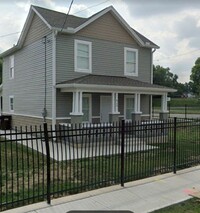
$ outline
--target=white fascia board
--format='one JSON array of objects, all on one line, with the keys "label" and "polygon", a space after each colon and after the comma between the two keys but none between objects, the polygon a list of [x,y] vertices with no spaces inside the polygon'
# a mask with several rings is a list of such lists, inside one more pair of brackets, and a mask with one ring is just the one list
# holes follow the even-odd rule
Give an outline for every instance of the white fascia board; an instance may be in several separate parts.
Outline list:
[{"label": "white fascia board", "polygon": [[61,89],[61,92],[70,92],[76,90],[82,90],[85,92],[103,92],[108,93],[112,92],[125,93],[134,93],[149,94],[162,95],[169,92],[176,92],[176,90],[175,89],[167,88],[159,88],[141,87],[134,87],[124,86],[120,88],[119,87],[119,86],[100,85],[83,84],[60,84],[55,87]]},{"label": "white fascia board", "polygon": [[32,6],[31,8],[39,17],[47,26],[51,31],[52,29],[51,25],[49,25],[49,24],[37,10]]}]

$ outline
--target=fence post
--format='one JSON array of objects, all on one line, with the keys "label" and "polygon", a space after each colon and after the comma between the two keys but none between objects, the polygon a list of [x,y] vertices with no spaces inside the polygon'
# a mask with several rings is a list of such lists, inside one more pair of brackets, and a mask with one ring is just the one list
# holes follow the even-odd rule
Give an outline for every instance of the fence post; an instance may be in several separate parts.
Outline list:
[{"label": "fence post", "polygon": [[122,122],[121,131],[121,186],[124,187],[124,148],[125,142],[124,144],[125,129],[125,121],[123,118]]},{"label": "fence post", "polygon": [[187,117],[187,104],[185,104],[185,120]]},{"label": "fence post", "polygon": [[44,132],[44,136],[46,149],[46,155],[47,159],[46,157],[47,163],[47,203],[49,204],[51,203],[50,190],[50,180],[51,182],[50,177],[50,155],[49,144],[48,131],[47,127],[47,123],[45,123],[47,122],[43,123]]},{"label": "fence post", "polygon": [[177,141],[176,135],[177,127],[177,117],[174,117],[174,157],[173,161],[174,159],[173,165],[174,163],[173,168],[173,173],[176,174],[176,170],[177,170],[176,166],[176,162],[177,148],[176,149]]}]

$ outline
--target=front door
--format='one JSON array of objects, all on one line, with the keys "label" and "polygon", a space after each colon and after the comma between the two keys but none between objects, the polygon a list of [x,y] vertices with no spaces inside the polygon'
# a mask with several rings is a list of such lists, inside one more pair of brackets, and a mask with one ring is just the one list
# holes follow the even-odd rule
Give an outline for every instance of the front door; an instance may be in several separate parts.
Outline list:
[{"label": "front door", "polygon": [[100,103],[100,111],[101,121],[102,123],[107,122],[109,122],[109,113],[111,113],[111,96],[101,96]]}]

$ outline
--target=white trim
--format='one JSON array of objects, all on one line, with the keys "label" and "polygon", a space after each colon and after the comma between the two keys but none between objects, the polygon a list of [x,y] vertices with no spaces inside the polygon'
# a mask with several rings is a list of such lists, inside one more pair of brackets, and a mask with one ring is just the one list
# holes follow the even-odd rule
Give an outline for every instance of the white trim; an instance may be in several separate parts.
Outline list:
[{"label": "white trim", "polygon": [[100,116],[92,116],[92,119],[98,119],[99,118],[100,120]]},{"label": "white trim", "polygon": [[[37,116],[24,114],[18,113],[13,113],[4,111],[1,113],[5,114],[9,114],[19,116],[29,117],[42,119],[44,118],[41,116]],[[47,117],[47,119],[51,120],[52,118],[51,117]]]},{"label": "white trim", "polygon": [[55,31],[53,31],[52,36],[52,124],[54,130],[56,123],[56,38],[57,32]]},{"label": "white trim", "polygon": [[[10,95],[9,98],[9,111],[12,115],[14,113],[14,96],[12,95]],[[11,98],[13,101],[12,105],[13,105],[12,108],[13,106],[13,109],[11,109]]]},{"label": "white trim", "polygon": [[15,65],[15,59],[14,54],[10,56],[9,57],[9,78],[10,80],[14,79],[14,75]]},{"label": "white trim", "polygon": [[[127,76],[138,76],[138,49],[132,48],[124,47],[124,75]],[[131,73],[127,72],[127,51],[132,52],[134,52],[136,55],[136,59],[135,63],[136,65],[135,69],[136,69],[134,73]]]},{"label": "white trim", "polygon": [[73,92],[73,98],[72,102],[73,100],[72,105],[72,113],[71,111],[70,115],[83,115],[82,110],[82,91],[76,91],[78,90],[74,91]]},{"label": "white trim", "polygon": [[49,24],[43,17],[34,7],[33,5],[31,8],[38,16],[47,26],[51,31],[52,29],[52,28]]},{"label": "white trim", "polygon": [[81,98],[88,97],[89,99],[89,121],[83,121],[83,123],[89,123],[87,122],[91,123],[92,121],[92,98],[91,94],[83,94],[83,97]]},{"label": "white trim", "polygon": [[61,92],[72,92],[78,89],[80,90],[84,90],[84,92],[89,92],[106,93],[118,92],[119,93],[134,93],[138,92],[142,94],[148,94],[163,95],[164,93],[171,92],[176,92],[177,90],[169,88],[159,88],[141,87],[122,86],[103,85],[87,84],[78,84],[74,83],[76,84],[59,84],[55,87],[61,89]]},{"label": "white trim", "polygon": [[[92,73],[92,42],[80,40],[75,39],[74,42],[74,66],[75,72],[88,73]],[[78,68],[77,63],[77,50],[78,44],[83,44],[88,45],[89,49],[89,69],[82,69]]]},{"label": "white trim", "polygon": [[56,120],[70,120],[72,118],[70,117],[56,117]]}]

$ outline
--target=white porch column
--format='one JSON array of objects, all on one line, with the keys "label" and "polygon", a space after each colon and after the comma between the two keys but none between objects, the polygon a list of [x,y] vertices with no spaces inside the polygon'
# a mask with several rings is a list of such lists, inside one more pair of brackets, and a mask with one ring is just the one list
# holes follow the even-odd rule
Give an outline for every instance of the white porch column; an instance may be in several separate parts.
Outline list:
[{"label": "white porch column", "polygon": [[132,114],[132,120],[135,122],[140,122],[141,120],[141,116],[142,112],[140,110],[140,100],[141,102],[140,97],[140,93],[135,93],[134,106],[134,112]]},{"label": "white porch column", "polygon": [[167,93],[166,93],[162,95],[161,102],[161,110],[159,118],[160,116],[160,120],[164,120],[168,119],[167,103]]},{"label": "white porch column", "polygon": [[141,113],[140,108],[140,94],[136,93],[135,95],[134,108],[134,113],[139,113],[140,114]]},{"label": "white porch column", "polygon": [[76,91],[74,92],[73,93],[73,97],[72,112],[71,111],[70,115],[83,115],[82,110],[82,91]]},{"label": "white porch column", "polygon": [[161,112],[166,112],[164,113],[168,112],[167,109],[167,94],[163,94],[161,100]]},{"label": "white porch column", "polygon": [[112,114],[119,114],[118,109],[118,93],[113,92],[112,95]]},{"label": "white porch column", "polygon": [[121,113],[118,112],[118,93],[114,92],[112,94],[112,110],[110,114],[109,115],[109,122],[118,122],[119,120],[119,116],[117,116]]}]

